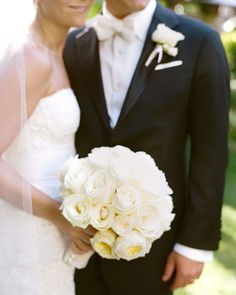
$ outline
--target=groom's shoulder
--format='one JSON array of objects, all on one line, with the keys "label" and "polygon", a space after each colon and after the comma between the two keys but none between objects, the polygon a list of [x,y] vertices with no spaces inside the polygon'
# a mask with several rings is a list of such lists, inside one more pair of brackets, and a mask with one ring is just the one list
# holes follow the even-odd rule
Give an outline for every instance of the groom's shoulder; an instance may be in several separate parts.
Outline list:
[{"label": "groom's shoulder", "polygon": [[179,27],[178,31],[180,31],[185,37],[185,42],[186,48],[193,47],[195,47],[196,52],[198,52],[204,48],[205,48],[205,52],[206,54],[210,54],[213,50],[215,51],[216,49],[221,52],[223,52],[224,51],[219,33],[212,27],[209,25],[201,21],[185,15],[180,15],[178,16],[179,22]]},{"label": "groom's shoulder", "polygon": [[178,14],[173,11],[159,4],[159,6],[161,6],[162,14],[166,16],[173,21],[174,19],[177,24],[177,30],[184,34],[186,36],[190,36],[195,39],[203,39],[207,36],[212,34],[216,34],[216,31],[209,25],[202,21],[187,15],[182,14]]},{"label": "groom's shoulder", "polygon": [[92,37],[96,36],[95,30],[90,26],[85,26],[83,27],[78,29],[74,28],[71,29],[67,37],[67,42],[74,42],[74,41],[86,38],[94,38]]},{"label": "groom's shoulder", "polygon": [[204,22],[189,16],[183,15],[178,15],[179,23],[180,30],[186,35],[190,35],[196,39],[201,39],[207,37],[207,36],[212,34],[216,34],[216,31],[209,25],[205,23]]},{"label": "groom's shoulder", "polygon": [[85,26],[84,27],[77,29],[75,28],[71,29],[66,39],[64,50],[64,56],[73,55],[74,55],[77,50],[80,47],[77,47],[81,44],[85,44],[87,46],[92,40],[96,40],[96,34],[93,28],[92,28]]}]

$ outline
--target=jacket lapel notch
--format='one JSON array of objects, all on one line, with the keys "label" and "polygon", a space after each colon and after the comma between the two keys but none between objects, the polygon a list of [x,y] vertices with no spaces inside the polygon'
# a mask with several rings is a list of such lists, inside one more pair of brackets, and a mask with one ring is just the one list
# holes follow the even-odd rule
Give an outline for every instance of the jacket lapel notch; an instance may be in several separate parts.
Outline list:
[{"label": "jacket lapel notch", "polygon": [[[165,8],[161,5],[157,3],[157,6],[152,19],[144,46],[140,59],[137,66],[130,86],[124,103],[121,112],[117,125],[119,125],[141,96],[148,83],[150,76],[154,72],[155,64],[153,61],[147,68],[144,64],[155,47],[156,44],[152,41],[151,37],[156,28],[159,23],[164,23],[171,28],[173,28],[177,26],[179,22],[175,14],[171,11]],[[167,57],[164,56],[163,59]]]}]

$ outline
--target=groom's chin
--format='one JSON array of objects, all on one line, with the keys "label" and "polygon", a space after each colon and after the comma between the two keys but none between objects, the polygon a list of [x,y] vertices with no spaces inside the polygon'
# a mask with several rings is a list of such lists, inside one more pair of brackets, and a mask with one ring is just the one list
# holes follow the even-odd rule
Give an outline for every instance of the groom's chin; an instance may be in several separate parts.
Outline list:
[{"label": "groom's chin", "polygon": [[148,4],[151,1],[149,0],[127,0],[127,1],[129,4],[131,10],[132,8],[133,12],[138,11],[145,9],[145,8]]},{"label": "groom's chin", "polygon": [[106,0],[107,4],[107,6],[111,12],[113,12],[114,15],[123,17],[129,14],[143,10],[148,4],[151,1],[149,0]]}]

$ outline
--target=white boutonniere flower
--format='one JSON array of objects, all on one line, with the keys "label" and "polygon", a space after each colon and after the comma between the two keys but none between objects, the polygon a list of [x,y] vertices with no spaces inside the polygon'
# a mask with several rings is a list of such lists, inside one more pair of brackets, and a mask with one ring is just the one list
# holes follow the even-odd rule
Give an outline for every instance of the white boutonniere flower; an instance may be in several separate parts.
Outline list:
[{"label": "white boutonniere flower", "polygon": [[[156,46],[149,56],[145,64],[146,67],[150,65],[153,60],[157,57],[157,65],[155,69],[156,70],[166,68],[164,67],[159,65],[163,57],[164,52],[169,55],[173,57],[175,57],[178,53],[178,49],[176,46],[178,42],[184,40],[185,36],[181,33],[173,30],[168,27],[164,24],[158,24],[156,29],[153,33],[152,35],[152,39],[156,44],[157,42]],[[169,62],[167,67],[175,66],[183,64],[182,63],[182,61],[174,61],[170,63]]]}]

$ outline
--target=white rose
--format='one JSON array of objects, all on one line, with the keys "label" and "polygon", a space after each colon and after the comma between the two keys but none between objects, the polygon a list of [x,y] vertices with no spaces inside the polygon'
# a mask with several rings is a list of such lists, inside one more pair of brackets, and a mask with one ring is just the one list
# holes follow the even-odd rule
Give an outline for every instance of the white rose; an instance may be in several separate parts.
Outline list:
[{"label": "white rose", "polygon": [[168,184],[164,173],[156,167],[156,168],[151,169],[151,167],[147,172],[145,169],[145,174],[140,180],[139,184],[141,189],[151,194],[157,195],[159,196],[164,195],[168,195],[173,193],[173,192],[169,186]]},{"label": "white rose", "polygon": [[133,230],[126,234],[126,235],[118,237],[113,248],[113,251],[114,255],[129,261],[136,258],[145,256],[150,250],[151,246],[151,242],[148,240],[137,231]]},{"label": "white rose", "polygon": [[111,175],[118,179],[121,182],[130,181],[130,180],[138,183],[142,175],[141,168],[136,158],[135,158],[133,154],[131,157],[127,158],[118,158],[113,160],[111,164]]},{"label": "white rose", "polygon": [[115,191],[115,184],[112,178],[109,174],[107,170],[103,169],[95,172],[90,175],[87,179],[85,185],[85,189],[91,201],[95,203],[100,202],[106,203],[110,201]]},{"label": "white rose", "polygon": [[97,204],[92,207],[91,220],[91,225],[96,229],[102,231],[104,231],[111,227],[112,224],[114,219],[115,213],[114,215],[114,210],[112,206],[107,204]]},{"label": "white rose", "polygon": [[151,239],[158,239],[163,233],[163,228],[159,214],[158,208],[158,204],[155,202],[150,202],[148,203],[143,205],[139,211],[138,210],[137,219],[137,224],[136,229],[145,237]]},{"label": "white rose", "polygon": [[137,151],[135,157],[136,157],[138,162],[139,162],[140,167],[144,167],[143,166],[147,168],[156,168],[156,164],[153,158],[148,154],[144,152],[140,151],[138,153]]},{"label": "white rose", "polygon": [[178,52],[178,48],[176,47],[171,47],[166,50],[167,54],[174,57],[177,56]]},{"label": "white rose", "polygon": [[118,145],[112,148],[113,159],[114,158],[128,158],[132,156],[133,154],[134,156],[134,152],[128,148],[120,145]]},{"label": "white rose", "polygon": [[157,208],[160,221],[163,228],[163,231],[167,231],[170,230],[170,225],[173,220],[176,214],[172,213],[173,207],[173,203],[172,199],[169,195],[165,195],[163,196],[162,196],[155,201],[157,205]]},{"label": "white rose", "polygon": [[83,191],[83,186],[87,178],[92,172],[91,168],[87,160],[88,159],[82,159],[74,158],[74,159],[71,163],[64,178],[64,180],[63,185],[64,189],[69,190],[74,193],[79,193]]},{"label": "white rose", "polygon": [[98,148],[94,148],[88,156],[89,161],[94,165],[103,168],[108,168],[113,158],[113,156],[112,149],[109,147],[100,147]]},{"label": "white rose", "polygon": [[86,228],[89,225],[91,216],[91,203],[87,197],[83,195],[73,195],[68,197],[63,201],[63,202],[60,209],[62,210],[62,214],[73,226],[77,226],[82,228]]},{"label": "white rose", "polygon": [[131,231],[136,224],[135,219],[135,217],[133,216],[126,215],[120,214],[115,217],[113,223],[111,227],[117,234],[122,236]]},{"label": "white rose", "polygon": [[113,159],[120,158],[128,157],[133,154],[134,154],[129,148],[122,146],[118,145],[114,147],[104,147],[94,148],[88,156],[89,161],[94,165],[95,165],[102,168],[108,168]]},{"label": "white rose", "polygon": [[142,196],[139,190],[132,186],[127,184],[128,185],[123,185],[117,189],[113,199],[112,203],[117,213],[130,213],[132,212],[141,206],[142,198]]},{"label": "white rose", "polygon": [[71,166],[73,161],[78,158],[78,155],[74,157],[71,156],[63,165],[59,171],[58,175],[59,177],[59,179],[63,184],[65,176],[68,171],[69,167]]},{"label": "white rose", "polygon": [[100,232],[99,230],[91,240],[91,244],[93,248],[101,257],[109,259],[113,259],[118,258],[113,254],[112,250],[117,236],[111,229],[108,229],[108,230]]},{"label": "white rose", "polygon": [[167,44],[171,47],[175,47],[178,42],[185,39],[185,36],[181,33],[173,30],[168,27],[164,24],[158,24],[157,29],[153,32],[152,36],[152,40],[157,43],[166,44]]},{"label": "white rose", "polygon": [[64,197],[64,198],[72,195],[73,193],[72,194],[71,190],[67,189],[66,190],[62,184],[60,187],[60,195]]}]

